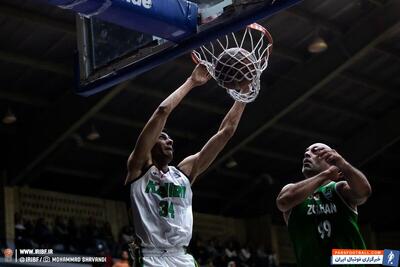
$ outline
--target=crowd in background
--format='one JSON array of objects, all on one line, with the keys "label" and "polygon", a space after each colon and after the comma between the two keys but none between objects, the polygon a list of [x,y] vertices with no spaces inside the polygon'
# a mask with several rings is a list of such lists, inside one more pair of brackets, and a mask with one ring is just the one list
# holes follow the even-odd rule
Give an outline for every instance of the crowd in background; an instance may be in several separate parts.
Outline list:
[{"label": "crowd in background", "polygon": [[55,253],[90,254],[92,255],[101,252],[106,252],[114,256],[120,255],[124,245],[132,240],[134,234],[132,227],[126,226],[121,230],[117,239],[113,236],[110,223],[108,222],[97,223],[93,217],[89,217],[87,222],[82,222],[78,225],[74,218],[65,219],[60,217],[55,218],[53,222],[48,221],[43,218],[39,218],[35,221],[31,221],[23,218],[21,214],[15,214],[15,246],[18,248],[52,248]]},{"label": "crowd in background", "polygon": [[216,238],[212,238],[208,240],[204,240],[199,236],[194,234],[189,247],[189,251],[197,261],[200,267],[273,267],[278,266],[277,263],[276,255],[270,251],[266,251],[263,247],[255,247],[251,244],[241,244],[233,238],[224,241],[224,242]]},{"label": "crowd in background", "polygon": [[[32,221],[25,219],[19,214],[15,214],[15,247],[20,248],[52,248],[54,253],[99,255],[107,257],[107,263],[102,265],[104,267],[109,267],[113,266],[113,262],[112,258],[121,258],[124,260],[115,262],[113,267],[125,266],[129,266],[127,261],[128,255],[128,249],[127,244],[134,240],[134,229],[129,226],[125,226],[119,231],[119,235],[115,238],[112,232],[110,223],[106,222],[98,222],[92,217],[88,218],[87,222],[82,222],[78,225],[76,221],[72,218],[66,219],[58,217],[53,221],[48,221],[42,218]],[[241,244],[234,239],[222,241],[216,238],[204,240],[197,235],[194,235],[188,250],[194,257],[201,267],[272,267],[277,266],[275,254],[260,247],[255,247],[250,244]]]}]

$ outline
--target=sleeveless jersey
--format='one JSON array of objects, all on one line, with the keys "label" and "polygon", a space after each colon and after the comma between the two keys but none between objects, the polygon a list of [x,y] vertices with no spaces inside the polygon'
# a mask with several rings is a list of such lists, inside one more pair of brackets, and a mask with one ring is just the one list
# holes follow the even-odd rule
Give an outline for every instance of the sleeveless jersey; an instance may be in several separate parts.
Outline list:
[{"label": "sleeveless jersey", "polygon": [[168,172],[164,173],[153,165],[144,175],[131,184],[131,198],[134,224],[137,237],[140,239],[142,247],[147,247],[166,248],[188,246],[192,235],[193,218],[192,211],[192,192],[189,179],[180,171],[176,167],[168,166]]},{"label": "sleeveless jersey", "polygon": [[314,194],[297,206],[292,209],[288,221],[288,229],[290,237],[294,246],[298,267],[307,267],[316,266],[321,267],[330,266],[332,251],[333,248],[351,249],[365,249],[366,247],[357,224],[358,212],[350,207],[336,190],[336,183],[332,182],[317,189]]}]

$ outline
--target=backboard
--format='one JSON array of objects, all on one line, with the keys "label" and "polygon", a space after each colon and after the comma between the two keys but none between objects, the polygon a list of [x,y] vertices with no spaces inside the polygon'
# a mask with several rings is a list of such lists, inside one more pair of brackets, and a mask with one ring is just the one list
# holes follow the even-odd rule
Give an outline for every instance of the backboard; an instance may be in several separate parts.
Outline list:
[{"label": "backboard", "polygon": [[157,66],[191,51],[203,44],[226,34],[237,31],[254,22],[269,16],[300,2],[302,0],[194,0],[190,1],[182,0],[48,0],[50,4],[54,4],[62,8],[70,9],[78,13],[77,18],[77,26],[79,58],[79,67],[76,90],[78,94],[87,96],[104,90],[132,78]]}]

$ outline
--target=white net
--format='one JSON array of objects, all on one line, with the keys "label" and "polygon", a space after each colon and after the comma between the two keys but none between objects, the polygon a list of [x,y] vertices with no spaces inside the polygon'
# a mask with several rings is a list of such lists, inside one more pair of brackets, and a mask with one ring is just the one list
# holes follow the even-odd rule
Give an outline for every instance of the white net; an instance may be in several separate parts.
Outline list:
[{"label": "white net", "polygon": [[195,62],[205,65],[211,75],[221,87],[225,88],[232,98],[239,101],[248,103],[254,101],[258,95],[260,88],[260,77],[262,72],[267,68],[268,64],[269,56],[272,50],[272,38],[266,29],[258,24],[254,23],[246,27],[244,33],[232,33],[200,47],[191,53]]}]

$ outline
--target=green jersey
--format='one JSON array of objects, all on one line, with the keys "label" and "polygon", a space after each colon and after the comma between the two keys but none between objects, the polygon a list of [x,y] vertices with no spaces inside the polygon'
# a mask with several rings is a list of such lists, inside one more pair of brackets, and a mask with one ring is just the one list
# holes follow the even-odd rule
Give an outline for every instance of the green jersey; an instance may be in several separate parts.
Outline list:
[{"label": "green jersey", "polygon": [[347,204],[336,190],[336,183],[332,182],[317,189],[314,194],[292,209],[288,219],[288,229],[290,237],[294,246],[298,267],[321,267],[330,266],[332,251],[333,248],[347,249],[364,249],[366,248],[357,223],[358,216],[356,211],[349,206]]}]

